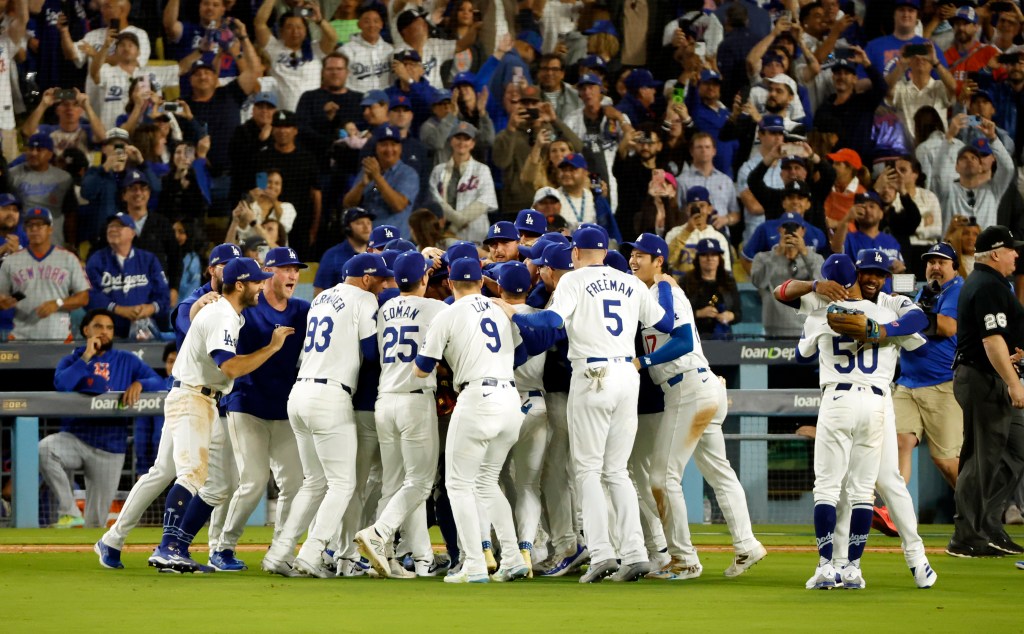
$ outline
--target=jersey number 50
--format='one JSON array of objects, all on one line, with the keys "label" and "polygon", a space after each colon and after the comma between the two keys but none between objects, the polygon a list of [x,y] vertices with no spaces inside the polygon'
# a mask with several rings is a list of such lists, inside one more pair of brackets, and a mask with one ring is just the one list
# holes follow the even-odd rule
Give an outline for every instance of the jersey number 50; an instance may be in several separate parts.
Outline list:
[{"label": "jersey number 50", "polygon": [[[855,368],[866,374],[872,374],[877,367],[878,357],[877,359],[878,343],[860,344],[847,335],[833,337],[833,353],[836,358],[845,358],[846,362],[834,363],[835,370],[841,374],[850,374]],[[844,347],[840,344],[852,344],[858,347],[852,351],[849,346]]]},{"label": "jersey number 50", "polygon": [[314,350],[318,352],[324,352],[330,343],[331,334],[333,329],[333,320],[329,317],[325,317],[321,319],[314,317],[309,319],[306,335],[306,339],[304,347],[304,352],[310,352]]}]

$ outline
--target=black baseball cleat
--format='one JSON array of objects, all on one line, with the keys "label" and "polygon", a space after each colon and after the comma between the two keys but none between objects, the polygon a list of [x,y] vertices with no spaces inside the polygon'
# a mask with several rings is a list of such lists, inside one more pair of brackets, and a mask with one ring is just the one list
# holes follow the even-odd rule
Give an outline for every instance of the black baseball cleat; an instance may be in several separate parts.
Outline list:
[{"label": "black baseball cleat", "polygon": [[1024,547],[1012,541],[1012,540],[1005,532],[989,540],[988,546],[1007,554],[1020,554],[1024,553]]},{"label": "black baseball cleat", "polygon": [[1004,557],[1007,553],[993,547],[988,544],[971,545],[951,539],[944,551],[949,555],[964,558],[977,558]]}]

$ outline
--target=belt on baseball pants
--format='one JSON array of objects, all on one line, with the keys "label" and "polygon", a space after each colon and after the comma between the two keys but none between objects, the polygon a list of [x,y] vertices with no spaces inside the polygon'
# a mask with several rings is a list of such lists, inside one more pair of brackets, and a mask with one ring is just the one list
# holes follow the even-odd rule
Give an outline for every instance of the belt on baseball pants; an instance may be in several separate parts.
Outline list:
[{"label": "belt on baseball pants", "polygon": [[[667,380],[666,382],[668,386],[672,387],[678,384],[684,380],[686,372],[683,372]],[[707,368],[697,368],[696,371],[699,374],[705,373],[709,371]]]},{"label": "belt on baseball pants", "polygon": [[600,358],[596,357],[588,357],[586,360],[587,363],[604,362],[632,362],[633,357],[629,356],[625,356],[621,357]]},{"label": "belt on baseball pants", "polygon": [[203,395],[212,398],[218,402],[222,396],[222,393],[213,389],[208,387],[192,386],[176,380],[172,384],[172,388],[182,388],[193,391],[198,392]]},{"label": "belt on baseball pants", "polygon": [[477,387],[475,386],[486,387],[495,387],[502,383],[508,383],[509,386],[514,388],[516,385],[513,379],[508,381],[492,378],[486,378],[481,380],[466,382],[460,385],[459,390],[461,391],[470,386]]},{"label": "belt on baseball pants", "polygon": [[298,382],[311,382],[319,384],[332,385],[340,387],[350,395],[354,394],[353,393],[352,389],[348,386],[334,379],[318,378],[298,378]]},{"label": "belt on baseball pants", "polygon": [[532,390],[527,392],[527,396],[530,397],[543,397],[544,394],[543,391],[537,390]]},{"label": "belt on baseball pants", "polygon": [[839,383],[834,386],[835,391],[850,391],[856,387],[867,387],[875,394],[879,396],[883,396],[885,395],[883,390],[875,386],[855,386],[849,383]]}]

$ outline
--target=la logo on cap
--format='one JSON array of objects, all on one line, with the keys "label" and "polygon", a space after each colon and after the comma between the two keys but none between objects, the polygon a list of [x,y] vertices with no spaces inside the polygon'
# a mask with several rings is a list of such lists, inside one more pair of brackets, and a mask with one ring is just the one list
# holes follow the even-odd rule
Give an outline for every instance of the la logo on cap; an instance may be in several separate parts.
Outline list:
[{"label": "la logo on cap", "polygon": [[241,253],[238,247],[232,244],[231,249],[232,253],[236,256],[240,256],[242,254]]},{"label": "la logo on cap", "polygon": [[882,254],[880,253],[876,253],[874,258],[875,262],[882,262],[883,260]]},{"label": "la logo on cap", "polygon": [[496,234],[500,234],[501,232],[501,227],[496,225],[494,228],[494,233]]},{"label": "la logo on cap", "polygon": [[296,254],[294,250],[290,248],[288,250],[289,257],[296,260],[298,259]]},{"label": "la logo on cap", "polygon": [[389,238],[393,237],[393,232],[389,229],[385,229],[385,236]]},{"label": "la logo on cap", "polygon": [[525,221],[525,223],[529,225],[533,225],[534,223],[533,216],[531,215],[527,215]]}]

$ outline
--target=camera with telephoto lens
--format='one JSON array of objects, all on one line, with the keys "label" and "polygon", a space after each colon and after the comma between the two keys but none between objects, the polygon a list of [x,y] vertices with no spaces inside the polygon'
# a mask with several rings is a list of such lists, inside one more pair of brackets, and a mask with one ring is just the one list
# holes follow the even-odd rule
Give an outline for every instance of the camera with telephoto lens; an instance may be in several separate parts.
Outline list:
[{"label": "camera with telephoto lens", "polygon": [[937,336],[937,316],[936,307],[942,291],[940,283],[936,280],[933,280],[923,287],[916,303],[927,316],[929,323],[927,327],[920,333],[928,337],[933,337]]}]

